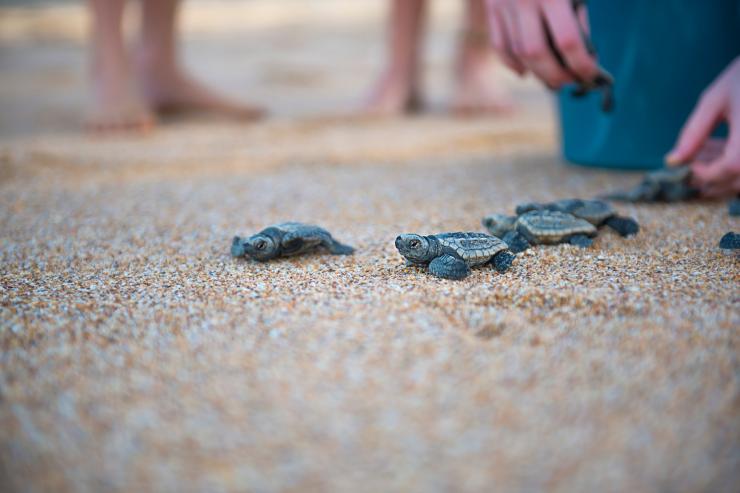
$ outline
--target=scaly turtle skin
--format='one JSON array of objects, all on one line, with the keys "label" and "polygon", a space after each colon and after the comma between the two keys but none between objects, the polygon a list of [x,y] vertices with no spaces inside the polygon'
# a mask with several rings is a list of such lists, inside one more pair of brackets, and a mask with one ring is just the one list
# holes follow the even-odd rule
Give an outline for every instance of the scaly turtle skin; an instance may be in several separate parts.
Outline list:
[{"label": "scaly turtle skin", "polygon": [[680,166],[661,169],[646,174],[641,183],[631,189],[620,191],[606,195],[602,198],[609,200],[628,202],[675,202],[689,200],[698,197],[698,190],[690,185],[691,177],[691,169],[687,166]]},{"label": "scaly turtle skin", "polygon": [[267,261],[278,257],[295,255],[318,249],[326,249],[330,254],[345,255],[353,253],[354,249],[335,240],[328,231],[318,226],[294,222],[287,222],[271,226],[248,238],[234,237],[231,246],[231,254],[235,257],[248,256],[259,261]]},{"label": "scaly turtle skin", "polygon": [[455,232],[424,236],[416,234],[403,234],[398,236],[395,241],[395,245],[399,252],[410,264],[428,267],[430,273],[441,278],[456,280],[463,279],[469,275],[472,267],[490,264],[499,272],[505,272],[511,266],[514,256],[503,241],[498,238],[483,233],[471,232]]},{"label": "scaly turtle skin", "polygon": [[735,250],[740,249],[740,234],[733,232],[727,232],[721,239],[719,245],[720,249]]},{"label": "scaly turtle skin", "polygon": [[566,212],[578,218],[584,219],[597,227],[605,225],[610,227],[624,237],[639,233],[639,224],[632,218],[619,216],[614,208],[606,202],[599,200],[569,199],[564,199],[548,203],[528,203],[517,206],[516,210],[517,214],[522,214],[534,210],[542,210]]}]

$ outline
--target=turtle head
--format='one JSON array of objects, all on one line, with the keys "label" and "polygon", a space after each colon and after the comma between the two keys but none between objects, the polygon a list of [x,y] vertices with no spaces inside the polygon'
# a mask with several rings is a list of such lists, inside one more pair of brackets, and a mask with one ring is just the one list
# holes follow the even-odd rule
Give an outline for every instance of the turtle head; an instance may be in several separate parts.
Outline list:
[{"label": "turtle head", "polygon": [[482,223],[490,233],[497,237],[501,237],[510,231],[513,231],[516,219],[516,217],[499,214],[492,214],[483,218]]},{"label": "turtle head", "polygon": [[279,252],[279,246],[274,239],[267,235],[263,234],[256,234],[243,240],[243,248],[247,255],[257,260],[263,261],[271,259],[277,256]]},{"label": "turtle head", "polygon": [[430,262],[436,255],[433,247],[429,239],[423,236],[415,234],[400,234],[395,241],[395,245],[401,255],[411,262],[418,264],[425,264]]}]

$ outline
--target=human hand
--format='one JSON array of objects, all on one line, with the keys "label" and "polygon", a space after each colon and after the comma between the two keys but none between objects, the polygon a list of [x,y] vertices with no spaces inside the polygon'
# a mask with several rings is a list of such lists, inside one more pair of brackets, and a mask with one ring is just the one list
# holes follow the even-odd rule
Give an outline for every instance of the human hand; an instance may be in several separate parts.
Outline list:
[{"label": "human hand", "polygon": [[[690,163],[694,185],[698,187],[702,195],[709,197],[727,195],[740,193],[740,56],[729,65],[703,93],[683,128],[674,148],[666,157],[666,162],[670,165],[677,165],[683,163]],[[729,135],[727,139],[709,139],[710,134],[721,121],[726,121],[729,128]]]},{"label": "human hand", "polygon": [[[577,79],[589,81],[595,78],[599,70],[595,59],[589,52],[582,36],[579,24],[586,26],[585,6],[579,9],[582,18],[574,11],[570,0],[487,0],[487,11],[493,45],[505,64],[520,75],[530,71],[547,84],[550,88],[555,89]],[[550,32],[555,46],[562,55],[567,68],[563,68],[548,45],[546,29]]]}]

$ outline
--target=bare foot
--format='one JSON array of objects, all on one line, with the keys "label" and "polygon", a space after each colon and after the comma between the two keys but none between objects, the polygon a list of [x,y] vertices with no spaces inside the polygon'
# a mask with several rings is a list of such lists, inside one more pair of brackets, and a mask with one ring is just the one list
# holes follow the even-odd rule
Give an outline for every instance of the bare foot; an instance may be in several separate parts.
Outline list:
[{"label": "bare foot", "polygon": [[155,123],[154,116],[140,96],[130,75],[128,62],[122,54],[113,54],[109,53],[105,56],[96,56],[92,66],[92,98],[85,120],[85,127],[91,131],[105,133],[124,131],[144,132],[152,129]]},{"label": "bare foot", "polygon": [[453,99],[452,106],[453,112],[464,115],[489,114],[507,114],[514,111],[515,106],[508,92],[502,88],[495,74],[495,58],[490,50],[471,49],[461,55],[457,77],[456,93]]},{"label": "bare foot", "polygon": [[265,112],[262,108],[232,100],[213,91],[191,77],[177,66],[157,65],[139,61],[138,66],[139,79],[143,95],[150,108],[160,114],[172,114],[193,112],[227,117],[243,121],[254,121],[264,116]]},{"label": "bare foot", "polygon": [[362,111],[364,114],[372,116],[393,116],[414,113],[421,111],[423,104],[415,83],[410,82],[405,78],[391,73],[384,76],[380,79],[367,101],[363,106]]}]

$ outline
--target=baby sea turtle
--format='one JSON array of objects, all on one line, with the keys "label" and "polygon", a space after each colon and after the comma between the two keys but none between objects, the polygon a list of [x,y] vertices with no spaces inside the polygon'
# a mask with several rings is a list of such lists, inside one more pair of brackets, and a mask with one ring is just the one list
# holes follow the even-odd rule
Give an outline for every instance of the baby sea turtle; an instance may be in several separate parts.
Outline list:
[{"label": "baby sea turtle", "polygon": [[675,202],[688,200],[698,197],[699,190],[690,185],[691,177],[691,171],[689,166],[680,166],[661,169],[646,174],[641,183],[631,189],[620,191],[603,196],[604,199],[609,200],[628,202]]},{"label": "baby sea turtle", "polygon": [[733,232],[727,232],[721,239],[719,245],[720,248],[726,250],[736,250],[740,249],[740,234]]},{"label": "baby sea turtle", "polygon": [[516,211],[518,215],[533,210],[547,210],[565,212],[573,215],[578,218],[586,220],[598,228],[605,225],[611,228],[624,237],[633,235],[639,233],[639,225],[634,219],[627,217],[619,216],[616,210],[609,203],[599,200],[571,199],[564,199],[553,202],[541,204],[537,203],[528,203],[517,206]]},{"label": "baby sea turtle", "polygon": [[[515,253],[525,250],[533,244],[547,244],[568,243],[585,248],[592,244],[592,237],[596,236],[597,230],[593,224],[585,220],[561,211],[546,210],[533,210],[525,213],[516,218],[513,228],[505,232],[502,239],[509,247]],[[482,224],[492,231],[502,232],[509,220],[504,216],[498,214],[485,217]]]},{"label": "baby sea turtle", "polygon": [[455,232],[424,236],[416,234],[401,234],[396,238],[395,245],[399,252],[410,264],[428,267],[430,273],[441,278],[457,280],[467,277],[471,271],[471,267],[490,264],[499,272],[505,272],[512,264],[514,256],[503,241],[498,238],[483,233],[473,232]]},{"label": "baby sea turtle", "polygon": [[294,222],[287,222],[271,226],[248,238],[234,237],[231,246],[231,255],[235,257],[248,256],[256,260],[265,261],[282,256],[288,256],[300,254],[314,249],[326,249],[330,254],[343,255],[353,254],[354,249],[335,240],[328,231],[318,226]]},{"label": "baby sea turtle", "polygon": [[731,199],[728,205],[728,212],[730,216],[740,216],[740,196],[738,196],[732,199]]}]

